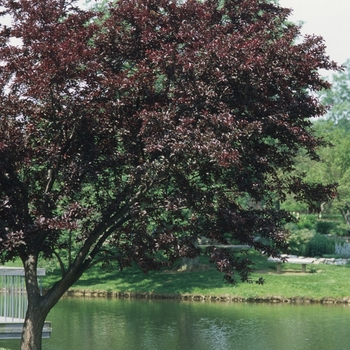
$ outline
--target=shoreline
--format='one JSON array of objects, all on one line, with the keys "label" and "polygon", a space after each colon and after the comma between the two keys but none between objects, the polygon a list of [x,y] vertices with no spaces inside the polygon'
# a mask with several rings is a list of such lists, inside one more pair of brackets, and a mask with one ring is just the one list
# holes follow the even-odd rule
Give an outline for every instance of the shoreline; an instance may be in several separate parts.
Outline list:
[{"label": "shoreline", "polygon": [[130,299],[162,300],[177,300],[203,302],[221,302],[244,303],[261,303],[284,304],[346,304],[350,305],[350,296],[341,298],[327,297],[318,298],[302,297],[298,296],[294,297],[273,296],[255,297],[245,297],[234,295],[230,295],[226,294],[222,295],[206,295],[186,293],[184,294],[163,294],[151,292],[130,292],[126,291],[122,292],[116,292],[99,290],[71,289],[64,294],[64,297],[95,298],[107,298]]}]

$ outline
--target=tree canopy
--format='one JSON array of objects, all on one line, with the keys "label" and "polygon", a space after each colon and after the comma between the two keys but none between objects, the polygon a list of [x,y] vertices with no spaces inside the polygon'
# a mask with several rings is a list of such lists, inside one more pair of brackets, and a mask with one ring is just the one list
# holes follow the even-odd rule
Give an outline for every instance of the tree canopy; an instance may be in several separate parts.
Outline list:
[{"label": "tree canopy", "polygon": [[[285,223],[292,220],[289,214],[275,207],[275,202],[284,200],[287,192],[311,205],[334,195],[334,185],[306,184],[302,176],[289,175],[295,166],[295,157],[302,148],[312,159],[317,159],[316,149],[325,143],[313,134],[310,118],[322,116],[327,110],[312,94],[330,86],[318,73],[318,69],[337,70],[337,65],[326,56],[322,38],[308,35],[298,42],[299,27],[285,21],[291,11],[262,0],[219,1],[121,0],[110,4],[106,13],[82,10],[69,0],[0,0],[3,14],[12,17],[11,27],[1,26],[0,37],[0,251],[2,263],[20,257],[25,270],[29,305],[22,340],[22,349],[40,349],[42,325],[47,314],[67,289],[93,264],[117,261],[120,269],[136,262],[145,272],[173,263],[177,258],[198,256],[197,239],[203,236],[222,244],[237,241],[251,246],[265,254],[277,256],[286,246]],[[227,250],[211,246],[207,253],[228,281],[234,281],[237,275],[243,280],[249,280],[250,263]],[[35,277],[38,260],[57,258],[62,268],[62,278],[41,298]]]}]

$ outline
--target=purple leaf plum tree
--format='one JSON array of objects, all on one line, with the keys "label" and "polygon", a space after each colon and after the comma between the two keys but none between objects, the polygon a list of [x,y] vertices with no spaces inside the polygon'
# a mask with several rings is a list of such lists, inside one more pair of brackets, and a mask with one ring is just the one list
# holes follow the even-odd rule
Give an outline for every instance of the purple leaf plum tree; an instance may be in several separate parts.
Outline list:
[{"label": "purple leaf plum tree", "polygon": [[[43,323],[48,313],[66,291],[93,265],[117,261],[120,269],[135,263],[144,271],[159,269],[183,257],[191,258],[201,254],[196,241],[203,236],[222,244],[235,240],[276,257],[286,246],[285,223],[292,219],[289,214],[276,208],[275,202],[284,200],[286,193],[292,193],[297,199],[311,203],[327,199],[334,194],[334,186],[307,185],[300,176],[288,175],[294,169],[296,153],[303,148],[311,158],[317,158],[315,151],[323,142],[312,133],[310,118],[323,115],[327,110],[315,97],[314,92],[330,87],[319,75],[318,69],[337,70],[338,66],[325,55],[325,46],[321,37],[307,36],[299,40],[299,27],[286,21],[291,11],[264,0],[232,0],[222,1],[120,0],[110,4],[106,13],[82,10],[71,0],[0,0],[2,16],[12,23],[0,26],[0,256],[3,263],[18,258],[23,262],[29,303],[21,343],[22,349],[41,349],[41,335]],[[249,281],[250,263],[231,252],[213,247],[205,251],[230,283],[237,278]],[[62,277],[40,297],[36,273],[39,259],[59,259]]]}]

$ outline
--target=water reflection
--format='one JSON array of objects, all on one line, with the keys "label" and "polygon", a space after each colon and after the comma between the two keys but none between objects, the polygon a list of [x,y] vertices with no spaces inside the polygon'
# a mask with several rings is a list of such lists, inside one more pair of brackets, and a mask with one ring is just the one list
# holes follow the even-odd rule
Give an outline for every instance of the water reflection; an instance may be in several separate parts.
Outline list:
[{"label": "water reflection", "polygon": [[[53,331],[51,339],[43,340],[43,348],[49,350],[110,350],[114,349],[123,350],[230,350],[274,350],[326,350],[333,349],[342,350],[349,349],[350,337],[348,330],[350,318],[350,306],[244,304],[133,300],[101,299],[80,299],[68,298],[60,301],[47,318],[52,322]],[[0,346],[17,349],[19,343],[0,341]]]}]

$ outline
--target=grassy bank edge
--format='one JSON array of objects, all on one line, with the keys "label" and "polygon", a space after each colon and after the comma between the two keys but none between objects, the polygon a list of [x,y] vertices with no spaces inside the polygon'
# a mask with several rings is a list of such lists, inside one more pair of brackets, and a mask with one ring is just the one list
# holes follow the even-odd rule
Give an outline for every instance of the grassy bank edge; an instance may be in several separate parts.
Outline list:
[{"label": "grassy bank edge", "polygon": [[[117,268],[106,270],[96,267],[84,274],[78,282],[70,288],[66,295],[78,297],[107,297],[128,298],[171,299],[205,301],[258,302],[289,303],[350,303],[350,264],[339,266],[325,264],[315,265],[307,265],[307,271],[303,274],[301,264],[283,264],[282,273],[277,272],[275,263],[268,262],[267,258],[254,252],[249,252],[249,258],[254,261],[254,272],[251,276],[253,283],[243,283],[239,282],[235,285],[229,285],[224,283],[222,275],[211,265],[205,260],[201,261],[201,266],[194,271],[190,270],[185,271],[181,270],[181,265],[173,266],[171,269],[145,274],[136,267],[128,268],[121,271]],[[48,271],[43,281],[44,290],[59,279],[60,272],[56,270]],[[265,278],[266,284],[258,285],[253,282],[261,277]]]}]

